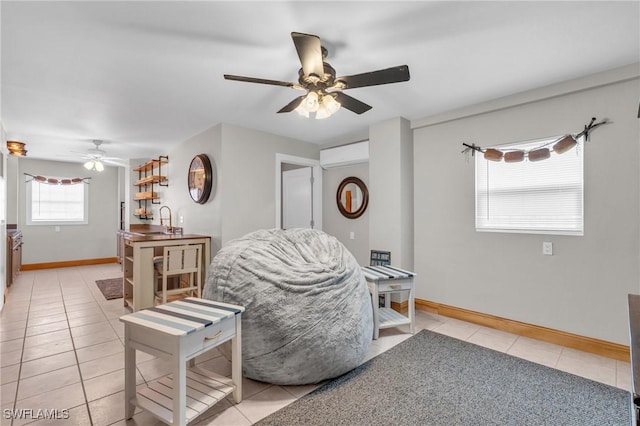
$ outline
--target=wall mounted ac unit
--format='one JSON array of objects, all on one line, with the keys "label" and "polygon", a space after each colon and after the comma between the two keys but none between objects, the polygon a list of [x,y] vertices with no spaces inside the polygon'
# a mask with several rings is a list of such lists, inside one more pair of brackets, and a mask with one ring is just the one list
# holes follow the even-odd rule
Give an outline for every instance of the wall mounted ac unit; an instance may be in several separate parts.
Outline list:
[{"label": "wall mounted ac unit", "polygon": [[320,150],[320,163],[323,169],[328,169],[338,167],[346,166],[368,162],[369,158],[369,141],[362,142]]}]

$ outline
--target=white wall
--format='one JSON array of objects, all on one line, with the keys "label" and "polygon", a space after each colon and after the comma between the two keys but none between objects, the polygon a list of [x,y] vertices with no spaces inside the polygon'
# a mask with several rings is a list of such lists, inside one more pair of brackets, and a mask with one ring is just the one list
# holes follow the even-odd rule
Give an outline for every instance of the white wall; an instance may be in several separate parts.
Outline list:
[{"label": "white wall", "polygon": [[403,118],[396,118],[370,126],[369,135],[369,165],[370,219],[369,230],[371,250],[391,251],[391,264],[410,270],[414,268],[413,249],[414,236],[413,211],[413,164],[412,160],[413,140],[409,122]]},{"label": "white wall", "polygon": [[[116,167],[105,167],[104,172],[88,171],[79,163],[72,163],[32,159],[25,157],[18,160],[17,175],[8,180],[10,185],[13,179],[17,179],[19,196],[17,201],[11,200],[17,210],[17,226],[23,233],[23,264],[116,257],[116,229],[118,229],[118,172]],[[41,225],[26,225],[25,207],[26,177],[24,173],[35,175],[66,177],[91,177],[89,188],[89,223],[85,225],[60,225],[60,232],[55,232],[55,226]]]},{"label": "white wall", "polygon": [[[174,226],[181,226],[179,222],[180,215],[184,218],[184,232],[212,236],[212,256],[228,241],[255,230],[273,228],[275,221],[275,154],[280,153],[310,158],[319,158],[319,148],[315,145],[289,139],[255,130],[246,129],[226,124],[219,124],[177,145],[169,154],[169,166],[168,171],[169,187],[164,189],[162,195],[162,204],[171,207]],[[190,198],[187,185],[188,167],[193,157],[200,153],[208,154],[216,173],[216,184],[208,201],[204,204],[197,204]],[[159,216],[156,212],[152,224],[159,224]]]},{"label": "white wall", "polygon": [[17,224],[18,220],[18,205],[20,201],[24,196],[20,196],[18,193],[18,157],[8,155],[6,161],[6,165],[7,167],[5,173],[7,188],[6,197],[7,195],[7,211],[6,224]]},{"label": "white wall", "polygon": [[4,295],[7,283],[6,278],[7,267],[6,263],[7,255],[6,233],[7,217],[7,162],[8,150],[6,147],[6,137],[2,121],[0,120],[0,201],[0,311],[4,305]]},{"label": "white wall", "polygon": [[[172,214],[172,226],[182,226],[184,233],[207,235],[212,237],[212,256],[221,248],[222,221],[221,208],[224,183],[221,177],[222,164],[221,157],[222,140],[221,125],[217,125],[198,134],[177,145],[169,154],[168,174],[169,186],[163,190],[161,203],[170,207]],[[189,165],[194,157],[199,154],[206,154],[210,159],[215,176],[210,196],[206,204],[199,204],[193,201],[189,195],[187,181]],[[159,216],[157,212],[154,216],[153,224],[159,224]],[[183,218],[184,223],[180,224],[180,217]],[[156,212],[159,206],[154,206]]]},{"label": "white wall", "polygon": [[275,224],[275,173],[277,153],[319,160],[319,146],[255,130],[222,124],[222,169],[221,173],[223,185],[222,222],[222,244],[258,229],[272,229]]},{"label": "white wall", "polygon": [[[635,78],[617,83],[571,93],[574,83],[556,86],[557,97],[547,88],[538,91],[546,100],[534,101],[535,93],[527,93],[522,104],[475,115],[427,125],[414,131],[415,208],[415,268],[417,272],[416,297],[520,321],[628,345],[627,294],[640,292],[639,258],[640,180],[639,122],[637,115],[640,84],[636,67]],[[480,146],[527,140],[579,131],[592,117],[609,118],[613,122],[594,131],[589,142],[583,147],[585,155],[585,231],[583,237],[494,233],[476,233],[474,225],[474,163],[461,155],[462,142],[472,142]],[[552,241],[554,248],[554,256],[542,256],[542,241]]]},{"label": "white wall", "polygon": [[[352,176],[360,178],[369,189],[369,168],[368,163],[323,170],[323,230],[328,233],[336,237],[354,256],[360,265],[369,265],[369,206],[359,218],[354,219],[350,219],[343,216],[338,209],[336,198],[337,189],[344,178]],[[350,239],[350,232],[354,232],[355,239]]]}]

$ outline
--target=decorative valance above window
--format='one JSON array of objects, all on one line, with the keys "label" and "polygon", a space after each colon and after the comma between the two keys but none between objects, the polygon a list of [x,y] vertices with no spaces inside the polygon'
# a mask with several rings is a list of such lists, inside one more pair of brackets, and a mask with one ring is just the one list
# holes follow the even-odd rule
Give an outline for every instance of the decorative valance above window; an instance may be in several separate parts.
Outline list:
[{"label": "decorative valance above window", "polygon": [[58,185],[71,185],[83,183],[88,184],[91,177],[77,178],[54,178],[52,177],[48,178],[43,176],[37,175],[33,175],[26,173],[23,174],[32,178],[25,181],[28,182],[32,181],[43,184]]},{"label": "decorative valance above window", "polygon": [[498,162],[503,160],[507,163],[515,163],[524,161],[525,157],[528,161],[533,162],[544,160],[550,158],[552,152],[558,154],[562,154],[577,146],[582,141],[587,141],[589,136],[590,131],[601,125],[610,123],[606,118],[598,123],[594,123],[597,118],[593,117],[590,123],[584,127],[583,131],[577,134],[566,134],[552,140],[547,140],[541,145],[532,147],[526,150],[516,149],[481,148],[473,144],[462,143],[466,148],[461,152],[466,154],[470,152],[474,157],[476,152],[483,153],[485,159]]}]

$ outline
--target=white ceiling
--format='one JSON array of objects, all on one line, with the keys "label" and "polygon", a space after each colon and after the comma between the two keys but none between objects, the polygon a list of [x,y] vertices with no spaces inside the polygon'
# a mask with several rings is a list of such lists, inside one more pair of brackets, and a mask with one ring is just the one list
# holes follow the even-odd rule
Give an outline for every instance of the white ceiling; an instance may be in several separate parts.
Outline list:
[{"label": "white ceiling", "polygon": [[[390,2],[267,2],[21,2],[1,1],[1,116],[9,139],[26,142],[29,157],[69,160],[59,155],[92,148],[91,139],[102,139],[108,155],[124,158],[145,158],[168,152],[176,144],[216,124],[225,122],[320,144],[347,138],[353,134],[365,134],[369,125],[392,117],[420,118],[569,79],[640,62],[640,9],[638,1],[530,2]],[[374,107],[361,116],[343,109],[327,120],[308,120],[294,113],[276,114],[279,109],[301,93],[287,88],[223,80],[224,73],[295,82],[300,65],[290,34],[294,31],[319,35],[329,52],[327,60],[342,76],[407,64],[412,77],[409,82],[349,90],[348,94]]]}]

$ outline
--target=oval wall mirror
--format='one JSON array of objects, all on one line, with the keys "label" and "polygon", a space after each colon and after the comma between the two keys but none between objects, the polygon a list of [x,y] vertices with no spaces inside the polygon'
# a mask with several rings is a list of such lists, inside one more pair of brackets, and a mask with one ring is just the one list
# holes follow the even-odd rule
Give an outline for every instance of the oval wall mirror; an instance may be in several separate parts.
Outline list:
[{"label": "oval wall mirror", "polygon": [[342,215],[350,219],[354,219],[360,217],[367,208],[369,195],[367,187],[361,179],[352,176],[344,179],[340,184],[337,191],[336,198],[338,208]]},{"label": "oval wall mirror", "polygon": [[203,204],[208,200],[212,189],[215,176],[214,175],[211,162],[206,154],[199,154],[193,158],[190,164],[188,174],[188,188],[190,196],[196,203]]}]

